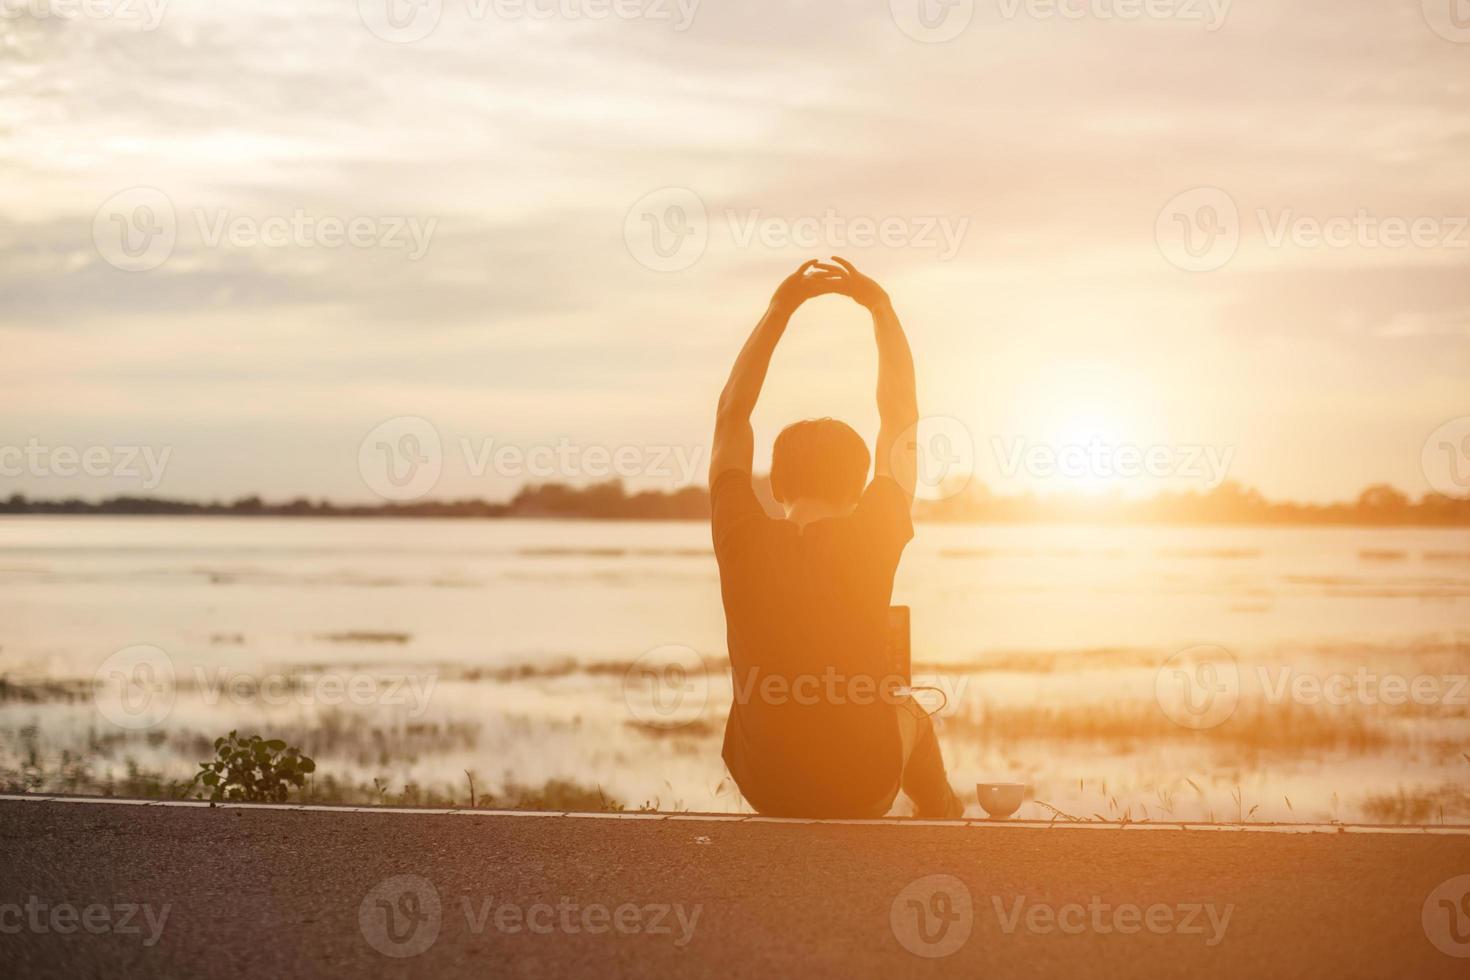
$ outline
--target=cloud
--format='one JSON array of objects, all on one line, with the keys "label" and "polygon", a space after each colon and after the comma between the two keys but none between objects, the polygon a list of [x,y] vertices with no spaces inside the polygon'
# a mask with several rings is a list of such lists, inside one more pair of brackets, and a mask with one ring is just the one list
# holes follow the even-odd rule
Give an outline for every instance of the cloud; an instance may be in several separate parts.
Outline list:
[{"label": "cloud", "polygon": [[[50,391],[28,386],[7,420],[17,431],[42,432],[58,411],[116,410],[134,381],[133,415],[167,429],[180,399],[200,399],[231,439],[251,430],[248,411],[229,419],[230,404],[252,399],[305,414],[428,400],[525,420],[543,391],[559,431],[626,426],[703,439],[705,398],[777,279],[809,250],[738,243],[728,214],[790,222],[820,216],[966,221],[958,256],[941,263],[931,251],[819,242],[879,272],[911,313],[935,404],[970,406],[1059,351],[1148,364],[1157,402],[1228,418],[1232,404],[1186,405],[1201,396],[1158,365],[1184,343],[1218,352],[1196,376],[1249,357],[1292,368],[1272,339],[1325,352],[1326,383],[1348,392],[1390,341],[1398,349],[1391,402],[1407,428],[1445,412],[1443,398],[1414,388],[1413,375],[1439,372],[1464,336],[1464,261],[1452,251],[1262,248],[1258,210],[1324,219],[1365,209],[1384,216],[1448,216],[1465,211],[1466,50],[1429,31],[1415,4],[1309,2],[1287,6],[1233,4],[1217,32],[1187,22],[1041,18],[982,3],[972,26],[948,44],[922,44],[902,33],[883,3],[702,2],[687,32],[653,21],[469,17],[467,3],[448,2],[440,28],[420,44],[388,44],[366,29],[356,4],[173,0],[152,32],[118,19],[0,18],[0,91],[9,111],[0,128],[0,341],[84,337],[95,357],[66,359],[47,346]],[[430,249],[416,262],[389,248],[208,246],[196,215],[242,217],[257,225],[299,213],[339,218],[412,216],[435,223]],[[1239,256],[1217,273],[1187,274],[1169,265],[1153,236],[1160,207],[1196,186],[1220,186],[1239,204],[1246,227]],[[712,217],[706,255],[689,269],[663,274],[638,265],[622,237],[625,215],[644,194],[668,186],[694,189]],[[167,262],[145,273],[115,270],[93,240],[93,221],[105,200],[136,185],[163,190],[179,212],[178,240]],[[826,385],[871,354],[823,350],[829,334],[808,333],[793,364]],[[1349,490],[1357,470],[1325,466],[1296,488],[1326,496]],[[812,331],[853,322],[834,306],[811,313]],[[1306,409],[1286,390],[1270,405],[1277,420]],[[293,458],[310,458],[312,425],[302,423]],[[1271,489],[1273,472],[1241,473]],[[1247,438],[1283,439],[1267,426]]]}]

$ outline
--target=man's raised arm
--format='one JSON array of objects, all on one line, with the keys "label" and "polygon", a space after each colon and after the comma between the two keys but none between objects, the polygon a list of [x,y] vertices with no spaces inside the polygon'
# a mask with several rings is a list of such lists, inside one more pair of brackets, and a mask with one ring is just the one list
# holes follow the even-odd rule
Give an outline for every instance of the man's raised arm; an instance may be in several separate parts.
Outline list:
[{"label": "man's raised arm", "polygon": [[723,472],[734,469],[750,472],[753,464],[753,432],[750,420],[764,383],[773,352],[795,310],[808,299],[837,290],[841,277],[825,271],[810,272],[817,263],[812,261],[804,264],[778,287],[765,314],[758,323],[739,354],[718,402],[709,476],[711,488]]},{"label": "man's raised arm", "polygon": [[887,294],[874,280],[862,274],[849,262],[839,257],[833,259],[847,272],[847,279],[841,290],[868,309],[872,315],[879,358],[877,392],[880,428],[875,449],[875,476],[890,476],[912,501],[917,479],[917,424],[919,420],[914,362],[904,331]]}]

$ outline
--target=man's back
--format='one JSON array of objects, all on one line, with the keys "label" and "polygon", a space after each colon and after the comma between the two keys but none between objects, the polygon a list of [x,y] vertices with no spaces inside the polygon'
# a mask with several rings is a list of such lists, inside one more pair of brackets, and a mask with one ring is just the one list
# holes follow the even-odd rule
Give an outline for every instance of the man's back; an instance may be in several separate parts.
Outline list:
[{"label": "man's back", "polygon": [[812,522],[804,526],[768,517],[753,494],[748,471],[728,470],[712,487],[713,539],[720,570],[735,695],[725,739],[724,758],[745,797],[765,813],[819,816],[866,815],[885,809],[899,785],[903,759],[894,710],[879,686],[891,672],[886,655],[887,615],[897,563],[912,532],[908,498],[890,478],[874,479],[851,514]]}]

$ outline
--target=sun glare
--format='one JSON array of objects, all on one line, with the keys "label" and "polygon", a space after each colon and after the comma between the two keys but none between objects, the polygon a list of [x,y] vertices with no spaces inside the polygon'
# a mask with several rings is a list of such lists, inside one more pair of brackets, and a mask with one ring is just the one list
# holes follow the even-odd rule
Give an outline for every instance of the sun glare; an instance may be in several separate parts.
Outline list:
[{"label": "sun glare", "polygon": [[1115,460],[1119,447],[1144,445],[1153,433],[1147,432],[1141,405],[1150,386],[1146,380],[1116,365],[1096,362],[1072,362],[1057,366],[1044,377],[1028,378],[1021,397],[1027,403],[1022,416],[1035,421],[1011,446],[1025,452],[1015,478],[1026,488],[1045,494],[1061,492],[1100,494],[1115,490],[1125,493],[1147,493],[1156,488],[1141,486],[1139,480],[1120,474]]}]

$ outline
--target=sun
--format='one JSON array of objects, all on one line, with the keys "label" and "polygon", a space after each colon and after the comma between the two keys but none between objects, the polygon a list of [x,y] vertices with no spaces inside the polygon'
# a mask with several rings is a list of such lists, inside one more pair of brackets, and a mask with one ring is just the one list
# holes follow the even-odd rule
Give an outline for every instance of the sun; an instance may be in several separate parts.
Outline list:
[{"label": "sun", "polygon": [[1085,409],[1062,417],[1055,424],[1048,443],[1056,455],[1056,471],[1048,481],[1054,490],[1096,495],[1123,488],[1126,480],[1117,477],[1110,460],[1117,447],[1126,442],[1125,427],[1116,417],[1098,409]]},{"label": "sun", "polygon": [[1113,365],[1090,362],[1062,364],[1024,386],[1020,397],[1029,461],[1020,475],[1027,488],[1043,494],[1059,492],[1100,494],[1112,491],[1135,492],[1147,489],[1137,486],[1139,481],[1118,475],[1115,457],[1120,447],[1141,445],[1142,400],[1149,390],[1147,384],[1130,372]]},{"label": "sun", "polygon": [[1124,438],[1123,427],[1116,417],[1107,414],[1101,410],[1094,409],[1079,412],[1060,420],[1055,427],[1052,440],[1059,445],[1086,445],[1094,441],[1109,445],[1118,445]]}]

